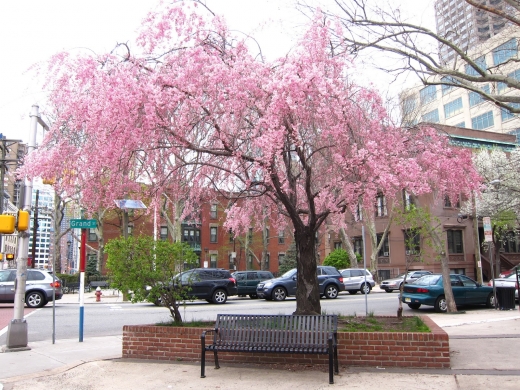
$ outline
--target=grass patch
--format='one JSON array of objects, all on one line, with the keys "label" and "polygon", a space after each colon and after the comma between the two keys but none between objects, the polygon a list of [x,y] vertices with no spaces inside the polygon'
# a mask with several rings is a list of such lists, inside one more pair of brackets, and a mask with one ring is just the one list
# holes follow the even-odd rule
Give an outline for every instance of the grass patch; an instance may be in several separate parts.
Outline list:
[{"label": "grass patch", "polygon": [[345,332],[430,332],[430,330],[424,323],[421,318],[416,316],[412,317],[403,317],[401,321],[394,317],[380,317],[370,316],[366,317],[348,316],[339,316],[338,321],[338,331]]}]

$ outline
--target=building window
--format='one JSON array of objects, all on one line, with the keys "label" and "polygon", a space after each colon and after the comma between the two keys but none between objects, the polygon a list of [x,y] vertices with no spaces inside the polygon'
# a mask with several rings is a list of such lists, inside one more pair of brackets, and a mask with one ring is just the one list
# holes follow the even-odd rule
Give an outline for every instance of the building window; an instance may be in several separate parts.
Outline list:
[{"label": "building window", "polygon": [[353,240],[353,248],[355,253],[361,256],[363,256],[363,241],[361,237],[355,237]]},{"label": "building window", "polygon": [[444,110],[446,120],[447,119],[462,112],[463,109],[462,98],[458,98],[444,105]]},{"label": "building window", "polygon": [[462,230],[447,230],[448,253],[453,254],[457,254],[464,253],[463,247]]},{"label": "building window", "polygon": [[210,242],[212,243],[216,243],[217,241],[217,234],[218,228],[215,226],[211,227],[210,228]]},{"label": "building window", "polygon": [[164,240],[163,241],[167,240],[168,234],[168,230],[167,226],[161,226],[160,229],[160,240]]},{"label": "building window", "polygon": [[[449,93],[455,89],[456,88],[454,85],[450,85],[442,84],[441,86],[442,94],[443,96]],[[457,83],[456,80],[449,76],[447,76],[441,78],[441,82],[455,84]]]},{"label": "building window", "polygon": [[250,243],[253,241],[253,228],[249,228],[248,235],[248,239]]},{"label": "building window", "polygon": [[461,121],[463,122],[460,122],[454,125],[454,127],[466,128],[465,127],[465,121]]},{"label": "building window", "polygon": [[[479,104],[485,100],[482,95],[476,92],[471,91],[470,93],[469,91],[469,103],[470,107],[472,107]],[[483,92],[487,93],[488,95],[490,92],[490,86],[491,85],[487,84],[481,88]]]},{"label": "building window", "polygon": [[[474,60],[474,62],[478,67],[480,69],[484,71],[488,68],[487,67],[486,63],[485,56],[482,56]],[[465,68],[465,73],[470,76],[478,76],[480,75],[474,67],[466,63]]]},{"label": "building window", "polygon": [[97,241],[97,235],[94,229],[88,229],[88,241]]},{"label": "building window", "polygon": [[495,65],[499,65],[505,62],[511,58],[516,57],[518,50],[517,45],[516,38],[514,38],[493,49],[493,60]]},{"label": "building window", "polygon": [[129,225],[127,228],[127,230],[128,236],[132,236],[133,235],[133,231],[134,227],[133,225]]},{"label": "building window", "polygon": [[438,109],[435,109],[431,111],[422,115],[422,119],[420,119],[424,122],[437,123],[439,122],[439,114]]},{"label": "building window", "polygon": [[463,268],[456,268],[454,269],[450,269],[450,274],[463,275],[467,274],[465,273],[465,269]]},{"label": "building window", "polygon": [[284,231],[280,231],[278,234],[278,244],[284,244],[285,242],[285,240]]},{"label": "building window", "polygon": [[[518,115],[516,114],[511,113],[508,109],[502,108],[501,109],[501,118],[503,122],[514,118]],[[519,108],[520,106],[520,104],[518,103],[509,103],[510,106],[514,108]]]},{"label": "building window", "polygon": [[279,253],[278,256],[278,262],[279,266],[281,265],[285,258],[285,253]]},{"label": "building window", "polygon": [[358,203],[356,207],[355,214],[355,220],[358,221],[362,221],[363,219],[362,212],[362,208],[360,204]]},{"label": "building window", "polygon": [[375,204],[376,212],[376,216],[378,217],[382,217],[387,215],[387,212],[386,199],[384,195],[381,194],[376,197],[376,206]]},{"label": "building window", "polygon": [[[388,235],[387,233],[384,240],[380,250],[379,249],[378,256],[381,257],[388,257],[389,255],[389,242]],[[377,234],[377,241],[378,247],[381,240],[381,239],[383,235],[384,234],[381,233]]]},{"label": "building window", "polygon": [[210,257],[210,262],[209,267],[212,268],[217,268],[217,254],[211,254]]},{"label": "building window", "polygon": [[403,191],[403,199],[404,207],[405,211],[408,211],[412,209],[412,207],[416,205],[416,200],[414,196],[406,191]]},{"label": "building window", "polygon": [[405,246],[406,255],[418,255],[420,252],[420,233],[417,231],[413,229],[404,230]]},{"label": "building window", "polygon": [[447,208],[460,208],[460,197],[458,198],[456,203],[455,206],[452,203],[448,195],[446,194],[444,197],[444,207]]},{"label": "building window", "polygon": [[424,105],[433,101],[437,99],[436,92],[436,86],[434,85],[430,85],[420,90],[420,101],[421,105]]},{"label": "building window", "polygon": [[265,255],[265,265],[266,269],[269,269],[270,259],[270,255],[271,254],[267,253]]},{"label": "building window", "polygon": [[210,207],[210,218],[213,219],[217,219],[217,204],[211,204]]},{"label": "building window", "polygon": [[341,249],[342,249],[342,242],[340,241],[335,241],[333,244],[334,250]]},{"label": "building window", "polygon": [[472,123],[472,128],[478,130],[480,130],[494,126],[494,122],[493,113],[492,111],[489,111],[485,113],[472,118],[471,117]]},{"label": "building window", "polygon": [[[520,69],[518,69],[514,71],[508,74],[507,73],[507,77],[512,79],[518,81],[520,80]],[[499,93],[499,94],[503,92],[508,88],[506,83],[500,82],[498,82],[497,85],[497,93]]]}]

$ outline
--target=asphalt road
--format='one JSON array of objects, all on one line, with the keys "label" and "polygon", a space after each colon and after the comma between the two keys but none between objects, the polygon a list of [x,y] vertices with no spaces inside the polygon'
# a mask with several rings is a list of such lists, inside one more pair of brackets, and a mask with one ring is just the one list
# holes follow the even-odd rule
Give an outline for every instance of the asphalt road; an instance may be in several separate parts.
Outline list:
[{"label": "asphalt road", "polygon": [[[149,324],[170,321],[169,311],[163,307],[157,307],[149,303],[132,304],[127,302],[119,303],[87,304],[84,307],[83,338],[92,337],[121,335],[123,325]],[[222,313],[244,314],[248,313],[261,314],[292,314],[296,307],[296,298],[288,298],[282,302],[269,301],[258,299],[231,297],[226,304],[221,305],[209,304],[205,301],[188,302],[180,308],[184,320],[214,320],[217,314]],[[398,305],[398,292],[389,294],[373,291],[367,298],[365,307],[365,296],[361,294],[351,295],[343,292],[337,299],[321,299],[322,312],[329,314],[354,315],[365,316],[366,313],[370,314],[395,316]],[[55,309],[54,319],[55,339],[71,339],[79,337],[79,304],[57,302]],[[29,341],[42,341],[52,339],[53,329],[53,307],[50,303],[44,307],[26,314]],[[0,345],[5,345],[6,341],[6,324],[0,324]],[[12,312],[12,305],[2,304],[0,310],[3,314]],[[404,305],[403,309],[406,316],[416,313]],[[433,309],[420,309],[419,312],[433,312]]]}]

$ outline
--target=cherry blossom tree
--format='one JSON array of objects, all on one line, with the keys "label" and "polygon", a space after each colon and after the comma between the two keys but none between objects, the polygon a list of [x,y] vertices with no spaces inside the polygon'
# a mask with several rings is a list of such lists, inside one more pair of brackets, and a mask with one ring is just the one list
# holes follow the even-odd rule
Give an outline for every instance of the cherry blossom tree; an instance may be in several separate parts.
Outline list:
[{"label": "cherry blossom tree", "polygon": [[[380,97],[372,90],[359,87],[354,81],[355,72],[348,57],[330,45],[329,26],[318,13],[294,50],[287,57],[265,63],[248,48],[248,40],[232,34],[221,17],[213,15],[194,6],[175,5],[149,15],[145,22],[135,50],[129,45],[119,45],[113,52],[99,56],[85,55],[74,57],[62,52],[51,60],[46,88],[52,91],[49,97],[56,119],[43,144],[25,165],[24,174],[69,178],[60,181],[67,192],[78,188],[91,207],[105,205],[129,193],[148,191],[153,204],[165,192],[172,197],[189,192],[183,212],[186,217],[203,201],[217,192],[230,199],[226,227],[241,235],[251,227],[261,230],[265,213],[277,215],[277,229],[289,226],[293,230],[297,251],[297,314],[321,313],[320,294],[316,279],[315,241],[318,230],[329,217],[336,226],[344,226],[344,212],[354,212],[361,198],[371,208],[377,193],[391,197],[404,188],[417,195],[435,190],[453,195],[473,190],[478,180],[468,153],[450,148],[447,137],[428,127],[398,128],[390,122]],[[99,196],[108,187],[111,199]],[[192,178],[186,185],[184,179],[188,174]]]}]

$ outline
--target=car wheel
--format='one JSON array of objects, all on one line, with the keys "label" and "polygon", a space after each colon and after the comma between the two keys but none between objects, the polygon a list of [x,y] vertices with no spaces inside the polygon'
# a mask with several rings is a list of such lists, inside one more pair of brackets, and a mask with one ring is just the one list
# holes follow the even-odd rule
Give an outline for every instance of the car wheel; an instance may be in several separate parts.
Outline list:
[{"label": "car wheel", "polygon": [[28,293],[25,298],[25,302],[28,307],[33,308],[37,308],[42,307],[47,303],[44,298],[42,293],[35,291]]},{"label": "car wheel", "polygon": [[356,295],[358,291],[356,290],[348,290],[349,294],[355,295],[355,293]]},{"label": "car wheel", "polygon": [[282,287],[275,287],[273,290],[272,295],[272,299],[278,301],[282,301],[286,299],[287,295],[287,294],[286,290]]},{"label": "car wheel", "polygon": [[333,299],[337,298],[339,292],[337,287],[336,286],[331,284],[331,285],[326,286],[325,293],[325,297],[329,299]]},{"label": "car wheel", "polygon": [[416,310],[420,308],[421,304],[415,303],[409,303],[408,305],[411,309]]},{"label": "car wheel", "polygon": [[447,302],[445,296],[439,296],[435,303],[434,307],[436,312],[440,312],[443,313],[447,312]]},{"label": "car wheel", "polygon": [[257,294],[251,294],[248,296],[252,299],[257,299],[258,298]]},{"label": "car wheel", "polygon": [[219,289],[215,291],[212,296],[212,302],[216,304],[222,304],[226,302],[227,300],[227,295],[225,291],[221,289]]},{"label": "car wheel", "polygon": [[386,289],[385,291],[388,293],[392,293],[394,291],[391,289]]},{"label": "car wheel", "polygon": [[361,293],[365,294],[369,294],[371,290],[371,288],[370,284],[366,284],[366,283],[362,285],[360,290],[361,292]]},{"label": "car wheel", "polygon": [[495,307],[494,301],[494,297],[493,293],[490,293],[487,298],[486,301],[486,307],[491,308]]}]

